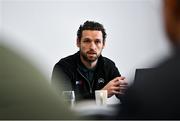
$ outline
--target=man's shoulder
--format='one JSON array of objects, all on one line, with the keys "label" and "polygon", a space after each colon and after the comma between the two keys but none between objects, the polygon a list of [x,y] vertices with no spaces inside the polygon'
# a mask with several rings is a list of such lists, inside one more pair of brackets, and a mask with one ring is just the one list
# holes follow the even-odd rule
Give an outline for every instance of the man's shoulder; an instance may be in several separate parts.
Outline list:
[{"label": "man's shoulder", "polygon": [[111,65],[115,65],[114,61],[106,57],[102,56],[102,61],[103,59],[104,64],[109,65],[110,64]]},{"label": "man's shoulder", "polygon": [[56,63],[56,65],[60,65],[69,66],[67,65],[71,66],[69,65],[73,66],[76,62],[77,56],[78,58],[78,53],[76,53],[71,55],[70,55],[66,57],[60,59],[59,62]]},{"label": "man's shoulder", "polygon": [[62,58],[61,58],[59,62],[71,62],[72,61],[73,62],[75,58],[75,55],[77,54],[72,54],[74,55],[70,55],[66,57]]}]

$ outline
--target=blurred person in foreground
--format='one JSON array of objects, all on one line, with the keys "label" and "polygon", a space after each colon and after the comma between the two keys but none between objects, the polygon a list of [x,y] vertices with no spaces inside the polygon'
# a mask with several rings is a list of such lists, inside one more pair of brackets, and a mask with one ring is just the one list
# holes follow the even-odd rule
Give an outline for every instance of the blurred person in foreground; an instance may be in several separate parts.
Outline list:
[{"label": "blurred person in foreground", "polygon": [[164,18],[165,30],[169,39],[172,44],[174,48],[174,53],[171,57],[164,60],[155,68],[153,73],[148,74],[148,76],[144,77],[144,80],[139,82],[138,80],[127,90],[127,94],[125,96],[125,100],[122,101],[122,107],[120,108],[119,119],[180,119],[180,1],[178,0],[163,0],[163,5]]},{"label": "blurred person in foreground", "polygon": [[21,120],[37,120],[42,119],[40,120],[55,119],[76,119],[76,115],[72,113],[61,100],[59,96],[44,76],[26,59],[10,49],[9,49],[7,45],[6,46],[2,44],[0,46],[0,81],[0,120],[6,120],[4,119],[12,120],[10,119]]},{"label": "blurred person in foreground", "polygon": [[[122,77],[119,72],[118,69],[113,61],[105,57],[103,57],[101,53],[105,46],[106,38],[106,32],[102,24],[92,21],[86,21],[82,26],[81,24],[77,32],[77,38],[76,42],[77,46],[80,50],[74,54],[67,57],[63,58],[57,63],[55,65],[53,71],[52,78],[52,82],[58,89],[58,85],[59,85],[63,83],[65,90],[71,90],[75,91],[76,101],[79,101],[87,99],[94,99],[95,97],[95,90],[107,90],[108,96],[109,97],[115,95],[119,98],[123,95],[123,91],[127,88],[127,82],[125,81],[125,77]],[[64,77],[64,79],[61,78]]]}]

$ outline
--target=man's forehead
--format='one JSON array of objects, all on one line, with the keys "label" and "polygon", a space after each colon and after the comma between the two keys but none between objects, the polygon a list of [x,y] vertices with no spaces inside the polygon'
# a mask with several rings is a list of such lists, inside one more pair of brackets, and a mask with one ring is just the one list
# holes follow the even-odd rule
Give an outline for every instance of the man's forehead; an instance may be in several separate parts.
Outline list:
[{"label": "man's forehead", "polygon": [[86,33],[101,33],[101,34],[103,33],[99,30],[84,30],[81,32]]},{"label": "man's forehead", "polygon": [[83,30],[82,35],[85,36],[90,36],[90,37],[94,36],[95,38],[95,36],[100,37],[102,37],[102,32],[98,30]]}]

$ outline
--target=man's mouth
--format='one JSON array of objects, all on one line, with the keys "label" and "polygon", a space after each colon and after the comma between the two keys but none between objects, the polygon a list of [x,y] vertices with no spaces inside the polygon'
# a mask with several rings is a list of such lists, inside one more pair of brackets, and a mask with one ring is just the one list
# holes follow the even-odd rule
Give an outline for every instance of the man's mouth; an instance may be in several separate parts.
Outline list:
[{"label": "man's mouth", "polygon": [[87,52],[87,54],[94,55],[92,54],[96,54],[96,52]]}]

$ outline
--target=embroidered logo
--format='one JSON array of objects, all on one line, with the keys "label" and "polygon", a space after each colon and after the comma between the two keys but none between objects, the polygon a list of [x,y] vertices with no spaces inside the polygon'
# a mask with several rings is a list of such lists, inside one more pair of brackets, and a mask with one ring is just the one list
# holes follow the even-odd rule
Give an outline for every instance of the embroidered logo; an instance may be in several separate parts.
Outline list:
[{"label": "embroidered logo", "polygon": [[99,78],[98,81],[98,83],[104,83],[105,81],[103,78]]},{"label": "embroidered logo", "polygon": [[83,82],[81,81],[76,81],[76,85],[82,85]]}]

